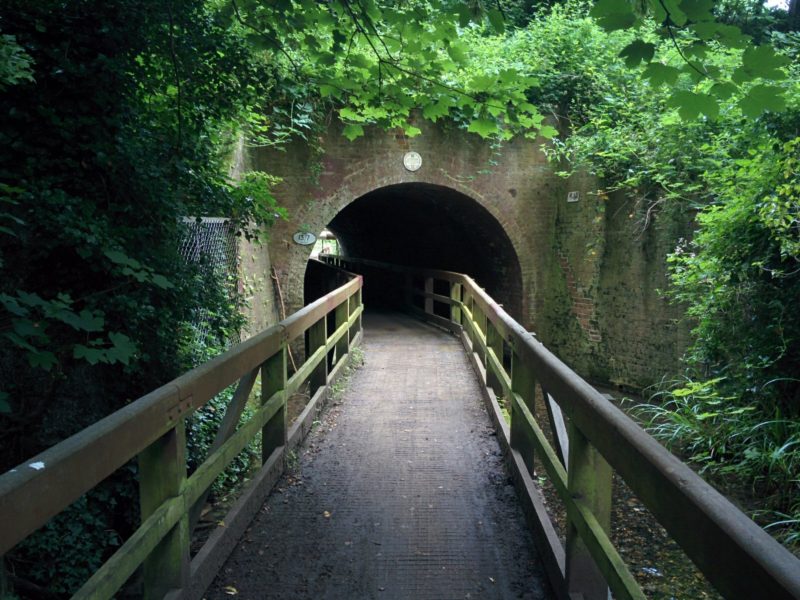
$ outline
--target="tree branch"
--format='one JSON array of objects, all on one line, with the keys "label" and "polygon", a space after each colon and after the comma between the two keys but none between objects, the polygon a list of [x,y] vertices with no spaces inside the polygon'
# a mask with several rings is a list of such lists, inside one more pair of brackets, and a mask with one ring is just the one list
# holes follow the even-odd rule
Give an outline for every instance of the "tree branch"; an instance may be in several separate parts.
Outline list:
[{"label": "tree branch", "polygon": [[[398,60],[393,57],[391,52],[385,42],[382,35],[378,31],[373,21],[366,11],[360,0],[355,0],[360,9],[362,15],[365,21],[372,30],[378,39],[390,60],[395,62]],[[346,2],[349,0],[343,0]]]},{"label": "tree branch", "polygon": [[665,11],[667,16],[666,23],[666,27],[670,38],[675,48],[685,63],[703,77],[710,77],[707,72],[702,71],[696,66],[686,57],[675,36],[672,26],[672,20],[670,11],[666,6],[663,0],[659,0],[659,3]]},{"label": "tree branch", "polygon": [[300,70],[298,66],[280,42],[275,37],[245,21],[242,17],[237,4],[236,0],[231,0],[231,4],[234,10],[234,13],[238,22],[243,26],[252,30],[270,40],[289,62],[297,77],[299,78],[300,74]]},{"label": "tree branch", "polygon": [[[343,0],[343,3],[350,17],[358,32],[360,32],[365,38],[379,62],[384,61],[371,39],[369,35],[359,21],[355,14],[349,1],[350,0]],[[389,56],[390,60],[393,60],[390,54]]]}]

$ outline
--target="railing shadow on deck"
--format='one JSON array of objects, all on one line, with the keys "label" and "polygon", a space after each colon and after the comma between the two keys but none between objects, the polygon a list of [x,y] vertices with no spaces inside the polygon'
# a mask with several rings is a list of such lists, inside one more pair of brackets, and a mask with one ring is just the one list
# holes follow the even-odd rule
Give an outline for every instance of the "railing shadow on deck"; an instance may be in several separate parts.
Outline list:
[{"label": "railing shadow on deck", "polygon": [[[411,268],[368,260],[330,256],[321,258],[327,263],[364,275],[366,282],[379,281],[381,295],[402,298],[406,311],[459,335],[483,383],[486,399],[522,499],[528,521],[544,559],[550,582],[560,599],[608,600],[609,589],[616,599],[641,599],[646,597],[609,538],[613,468],[722,595],[729,599],[800,599],[800,561],[544,347],[466,275],[447,271]],[[534,454],[539,458],[567,511],[566,545],[562,545],[533,480]],[[535,416],[534,403],[537,387],[543,398],[554,445],[549,442]],[[497,401],[498,394],[510,401],[510,426],[506,424]]]},{"label": "railing shadow on deck", "polygon": [[[0,557],[131,459],[138,457],[142,523],[135,532],[72,598],[110,599],[142,566],[145,598],[200,598],[283,471],[285,454],[306,436],[331,384],[340,373],[350,356],[350,348],[361,339],[362,277],[325,265],[330,274],[328,289],[347,282],[275,325],[161,387],[8,472],[0,477]],[[262,435],[262,466],[216,530],[190,562],[190,530],[214,480],[260,431]],[[221,391],[238,381],[238,385],[208,456],[189,478],[185,471],[185,419]],[[291,427],[287,427],[287,399],[308,382],[312,399]],[[261,406],[248,422],[236,428],[259,371],[261,375]],[[287,345],[305,336],[306,360],[290,377],[287,368]]]}]

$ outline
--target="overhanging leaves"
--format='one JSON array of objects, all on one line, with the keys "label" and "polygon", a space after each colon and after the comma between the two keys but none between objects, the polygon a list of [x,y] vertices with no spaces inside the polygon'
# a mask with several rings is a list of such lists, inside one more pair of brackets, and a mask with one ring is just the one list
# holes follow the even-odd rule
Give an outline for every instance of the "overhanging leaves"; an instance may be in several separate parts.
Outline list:
[{"label": "overhanging leaves", "polygon": [[621,51],[619,55],[625,59],[625,63],[629,68],[633,68],[642,62],[650,62],[654,56],[655,48],[654,44],[637,39],[632,42]]},{"label": "overhanging leaves", "polygon": [[739,106],[744,114],[751,118],[756,118],[766,111],[779,112],[785,110],[786,106],[786,101],[782,94],[782,90],[774,86],[761,84],[752,87],[739,102]]},{"label": "overhanging leaves", "polygon": [[712,97],[706,94],[687,91],[676,91],[668,101],[668,105],[677,108],[682,118],[688,120],[695,120],[702,114],[712,119],[716,119],[719,114],[719,107],[716,100]]},{"label": "overhanging leaves", "polygon": [[342,135],[350,141],[352,141],[364,135],[364,130],[361,124],[348,124],[343,128]]},{"label": "overhanging leaves", "polygon": [[477,133],[479,135],[484,138],[488,138],[497,133],[498,129],[497,122],[493,119],[486,118],[482,117],[471,121],[468,127],[469,132]]}]

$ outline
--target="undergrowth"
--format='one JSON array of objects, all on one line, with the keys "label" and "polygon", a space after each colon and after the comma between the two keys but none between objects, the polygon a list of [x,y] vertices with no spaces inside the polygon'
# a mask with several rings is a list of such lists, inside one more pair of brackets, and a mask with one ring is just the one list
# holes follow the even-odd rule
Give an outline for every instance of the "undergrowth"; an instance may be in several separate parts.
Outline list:
[{"label": "undergrowth", "polygon": [[755,402],[742,403],[740,397],[725,393],[726,379],[720,377],[702,381],[687,378],[662,382],[651,396],[650,402],[634,406],[633,412],[651,434],[697,469],[699,473],[732,495],[743,490],[750,498],[742,500],[751,517],[795,553],[800,553],[800,421],[784,416],[776,405],[770,414]]}]

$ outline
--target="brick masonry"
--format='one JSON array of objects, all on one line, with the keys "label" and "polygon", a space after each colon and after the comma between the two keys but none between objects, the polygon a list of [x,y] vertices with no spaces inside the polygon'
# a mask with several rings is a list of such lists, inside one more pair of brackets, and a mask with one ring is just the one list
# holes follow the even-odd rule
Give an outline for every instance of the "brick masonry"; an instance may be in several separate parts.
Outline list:
[{"label": "brick masonry", "polygon": [[[245,275],[266,282],[266,287],[254,295],[254,303],[270,308],[261,311],[257,327],[279,317],[281,300],[266,269],[273,269],[281,288],[283,304],[288,313],[302,306],[305,268],[311,247],[294,244],[291,235],[300,230],[319,233],[345,208],[363,196],[390,186],[419,183],[448,189],[481,206],[505,233],[518,263],[511,271],[521,279],[509,286],[520,297],[508,300],[515,315],[562,359],[590,380],[639,389],[680,368],[679,358],[686,343],[686,327],[678,324],[682,312],[665,302],[656,291],[666,287],[665,257],[678,238],[688,236],[688,219],[659,217],[644,230],[642,209],[636,199],[594,193],[598,183],[591,177],[559,178],[541,150],[542,140],[515,140],[494,149],[477,137],[454,128],[421,122],[422,135],[410,140],[399,131],[368,130],[367,135],[351,143],[340,135],[340,125],[334,122],[320,140],[323,153],[315,156],[305,144],[293,143],[284,152],[256,149],[239,159],[245,169],[260,169],[284,178],[275,191],[280,204],[287,208],[290,218],[274,227],[269,243],[258,251],[263,255],[254,261],[243,260]],[[422,155],[423,166],[414,173],[402,167],[403,154],[411,149]],[[579,191],[581,200],[567,203],[567,191]],[[465,245],[464,253],[483,251]]]}]

